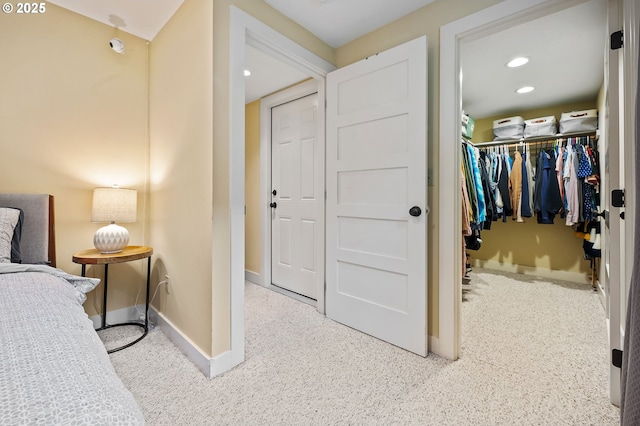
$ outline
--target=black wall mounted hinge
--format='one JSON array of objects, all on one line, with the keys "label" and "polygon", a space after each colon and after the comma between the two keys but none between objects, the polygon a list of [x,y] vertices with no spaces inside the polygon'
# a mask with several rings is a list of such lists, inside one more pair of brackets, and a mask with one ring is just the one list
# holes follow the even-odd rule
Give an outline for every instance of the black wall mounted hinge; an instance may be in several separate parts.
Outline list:
[{"label": "black wall mounted hinge", "polygon": [[611,199],[611,205],[614,207],[624,207],[625,205],[625,191],[622,189],[614,189],[616,190],[612,190]]},{"label": "black wall mounted hinge", "polygon": [[624,46],[623,45],[623,31],[621,30],[615,32],[611,34],[610,38],[610,42],[611,50],[615,50],[619,49]]},{"label": "black wall mounted hinge", "polygon": [[622,363],[623,351],[617,349],[613,349],[612,352],[612,363],[615,367],[620,368],[622,367]]}]

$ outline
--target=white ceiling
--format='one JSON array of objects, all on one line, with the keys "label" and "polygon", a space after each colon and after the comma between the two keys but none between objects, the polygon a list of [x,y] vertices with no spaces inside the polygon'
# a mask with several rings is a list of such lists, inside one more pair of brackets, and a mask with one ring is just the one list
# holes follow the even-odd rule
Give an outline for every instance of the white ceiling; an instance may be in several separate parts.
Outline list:
[{"label": "white ceiling", "polygon": [[[591,0],[591,1],[474,41],[461,46],[461,64],[463,72],[463,109],[476,119],[577,101],[595,100],[603,82],[607,10],[605,0]],[[530,59],[529,63],[519,68],[506,68],[505,63],[517,56],[524,56]],[[517,94],[514,90],[525,85],[534,86],[536,90],[527,94]]]},{"label": "white ceiling", "polygon": [[[476,118],[587,99],[594,99],[603,80],[606,9],[606,0],[592,0],[587,3],[461,46],[461,62],[463,69],[463,108]],[[385,25],[434,1],[426,0],[263,0],[313,33],[331,46],[340,46],[381,26]],[[49,0],[50,2],[151,41],[185,0]],[[248,48],[246,62],[253,75],[246,80],[246,100],[251,101],[307,78],[304,74],[252,48]],[[518,54],[530,57],[530,63],[519,69],[507,69],[504,64]],[[517,95],[514,90],[524,84],[536,86],[536,91],[525,95]]]},{"label": "white ceiling", "polygon": [[359,37],[415,11],[433,2],[435,0],[263,0],[284,15],[295,21],[329,45],[335,48],[339,47]]},{"label": "white ceiling", "polygon": [[116,27],[126,32],[133,34],[146,40],[152,40],[178,9],[185,0],[48,0],[49,2],[111,26]]}]

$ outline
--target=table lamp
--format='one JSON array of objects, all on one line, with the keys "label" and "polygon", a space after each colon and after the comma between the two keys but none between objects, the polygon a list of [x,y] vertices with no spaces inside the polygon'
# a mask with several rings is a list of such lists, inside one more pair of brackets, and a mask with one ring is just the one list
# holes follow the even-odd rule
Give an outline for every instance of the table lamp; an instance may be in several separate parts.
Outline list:
[{"label": "table lamp", "polygon": [[129,241],[129,234],[127,229],[116,224],[116,222],[135,222],[137,210],[137,190],[115,187],[109,188],[95,188],[93,192],[92,213],[92,222],[110,222],[110,224],[97,230],[94,236],[93,240],[95,248],[102,253],[116,253],[121,252],[123,248],[127,246]]}]

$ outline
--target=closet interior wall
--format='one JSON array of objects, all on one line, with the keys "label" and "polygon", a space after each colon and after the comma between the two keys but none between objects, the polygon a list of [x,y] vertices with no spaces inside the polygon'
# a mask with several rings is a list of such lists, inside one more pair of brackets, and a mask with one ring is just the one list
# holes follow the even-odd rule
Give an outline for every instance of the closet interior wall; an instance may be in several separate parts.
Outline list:
[{"label": "closet interior wall", "polygon": [[[560,279],[590,283],[590,262],[584,259],[583,240],[577,237],[572,227],[566,225],[565,220],[558,215],[552,224],[538,224],[535,215],[520,223],[508,217],[506,223],[501,220],[492,223],[491,229],[481,231],[482,244],[479,250],[468,250],[471,266],[514,272],[553,276]],[[562,112],[597,108],[597,100],[562,105],[541,109],[525,111],[515,111],[498,116],[476,119],[472,142],[476,144],[493,140],[493,121],[501,118],[520,115],[525,119],[554,115],[558,120]],[[531,144],[531,151],[538,152],[539,148]],[[535,165],[534,157],[531,162]],[[512,154],[515,148],[511,148]]]}]

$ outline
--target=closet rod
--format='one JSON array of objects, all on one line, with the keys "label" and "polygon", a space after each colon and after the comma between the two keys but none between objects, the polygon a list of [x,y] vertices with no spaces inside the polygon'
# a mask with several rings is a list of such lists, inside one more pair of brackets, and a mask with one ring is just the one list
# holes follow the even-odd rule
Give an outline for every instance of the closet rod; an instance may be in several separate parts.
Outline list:
[{"label": "closet rod", "polygon": [[479,148],[493,146],[501,146],[505,145],[511,147],[520,146],[526,144],[533,145],[554,143],[558,141],[564,141],[581,137],[587,137],[591,140],[595,140],[597,136],[593,135],[582,135],[584,136],[559,137],[542,140],[528,141],[527,139],[523,139],[519,141],[496,141],[486,142],[472,143],[474,146]]}]

